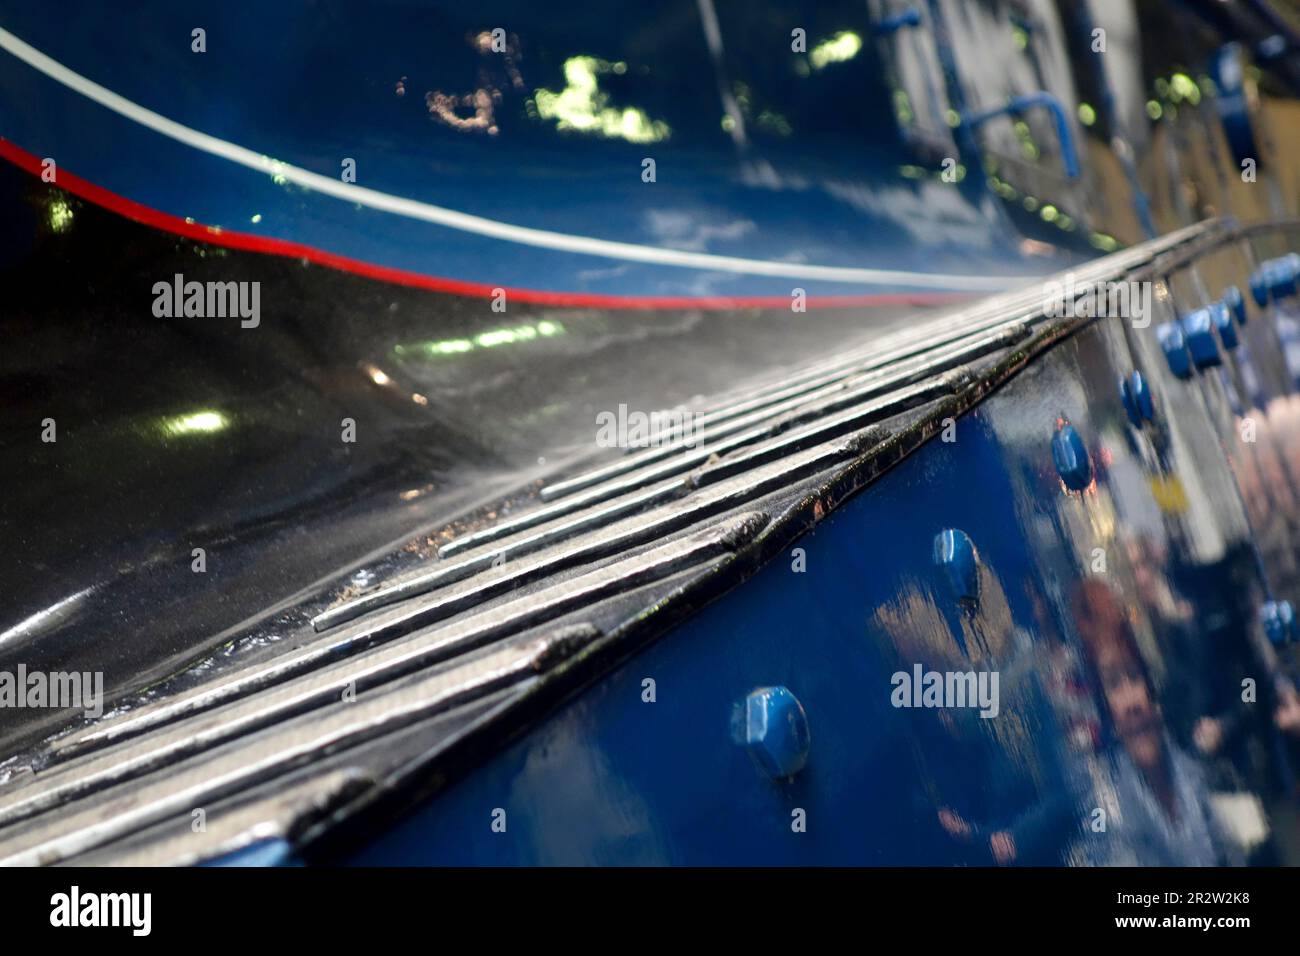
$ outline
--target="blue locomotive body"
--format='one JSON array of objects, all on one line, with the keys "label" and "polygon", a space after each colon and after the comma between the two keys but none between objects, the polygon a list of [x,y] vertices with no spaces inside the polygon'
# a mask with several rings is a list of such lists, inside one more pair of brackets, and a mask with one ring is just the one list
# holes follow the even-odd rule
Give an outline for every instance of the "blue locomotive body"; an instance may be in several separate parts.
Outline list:
[{"label": "blue locomotive body", "polygon": [[1300,130],[1300,17],[1286,5],[988,0],[759,5],[701,0],[597,12],[588,5],[345,4],[246,11],[146,2],[126,12],[73,3],[74,30],[35,6],[0,13],[0,277],[3,281],[0,435],[12,558],[0,572],[0,674],[98,674],[106,691],[99,714],[0,696],[0,862],[517,865],[1061,865],[1295,863],[1300,857],[1300,676],[1294,608],[1300,606],[1300,183],[1286,159]]}]

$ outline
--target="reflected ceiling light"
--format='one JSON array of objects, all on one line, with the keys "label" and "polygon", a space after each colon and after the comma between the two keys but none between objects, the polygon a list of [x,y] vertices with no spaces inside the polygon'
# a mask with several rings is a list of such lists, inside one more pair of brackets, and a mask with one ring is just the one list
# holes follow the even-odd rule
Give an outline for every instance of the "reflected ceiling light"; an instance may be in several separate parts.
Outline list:
[{"label": "reflected ceiling light", "polygon": [[193,434],[213,433],[227,428],[230,423],[227,417],[220,412],[213,410],[203,410],[193,413],[171,417],[163,420],[162,431],[169,436],[181,436]]}]

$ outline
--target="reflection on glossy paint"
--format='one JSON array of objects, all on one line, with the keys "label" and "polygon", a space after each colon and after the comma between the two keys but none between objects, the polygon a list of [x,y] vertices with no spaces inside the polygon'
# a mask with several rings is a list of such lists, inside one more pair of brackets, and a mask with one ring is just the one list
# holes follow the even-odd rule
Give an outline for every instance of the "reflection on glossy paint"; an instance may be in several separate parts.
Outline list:
[{"label": "reflection on glossy paint", "polygon": [[914,113],[911,106],[910,100],[906,92],[900,88],[893,91],[893,103],[896,117],[901,124],[910,124],[914,118]]},{"label": "reflection on glossy paint", "polygon": [[963,182],[967,172],[965,165],[959,163],[949,169],[942,169],[928,170],[924,167],[910,164],[898,167],[899,175],[906,179],[917,180],[932,178],[941,182]]},{"label": "reflection on glossy paint", "polygon": [[755,126],[764,131],[782,137],[789,137],[793,131],[791,124],[782,114],[765,108],[759,114],[755,121]]},{"label": "reflection on glossy paint", "polygon": [[1013,126],[1023,156],[1030,161],[1036,161],[1040,156],[1040,151],[1034,139],[1029,124],[1022,120],[1017,120]]},{"label": "reflection on glossy paint", "polygon": [[35,613],[0,633],[0,645],[4,645],[12,642],[29,638],[52,626],[63,622],[70,618],[76,605],[84,598],[95,590],[99,585],[93,585],[82,590],[72,594]]},{"label": "reflection on glossy paint", "polygon": [[1169,85],[1170,95],[1174,102],[1178,102],[1183,99],[1188,100],[1192,105],[1196,105],[1200,102],[1201,92],[1196,82],[1189,76],[1183,73],[1176,73],[1171,77]]},{"label": "reflection on glossy paint", "polygon": [[845,62],[856,56],[862,48],[862,39],[857,33],[850,31],[840,31],[831,37],[815,45],[809,52],[809,58],[814,70],[820,70],[833,63]]},{"label": "reflection on glossy paint", "polygon": [[472,351],[474,346],[469,339],[450,339],[416,344],[407,346],[398,344],[394,348],[395,353],[401,355],[416,352],[430,356],[449,355]]},{"label": "reflection on glossy paint", "polygon": [[1181,515],[1186,513],[1188,509],[1188,503],[1186,491],[1180,480],[1174,474],[1164,476],[1156,475],[1150,476],[1149,483],[1152,497],[1162,513],[1169,515]]},{"label": "reflection on glossy paint", "polygon": [[1016,201],[1019,197],[1018,191],[1010,184],[995,175],[990,177],[990,185],[1000,198],[1010,202]]},{"label": "reflection on glossy paint", "polygon": [[48,221],[51,229],[55,232],[61,233],[70,230],[74,216],[70,205],[64,198],[53,198],[49,204],[48,209]]},{"label": "reflection on glossy paint", "polygon": [[[494,137],[501,131],[497,121],[497,109],[510,89],[524,91],[525,83],[518,66],[519,45],[518,38],[512,34],[507,37],[500,36],[497,30],[489,31],[483,30],[469,40],[470,46],[486,61],[495,63],[490,67],[485,63],[478,73],[478,87],[461,95],[432,89],[425,94],[425,104],[430,116],[451,128],[468,132],[482,132]],[[399,95],[404,95],[405,88],[404,81],[398,84]],[[505,82],[501,82],[502,77],[495,64],[504,68]],[[461,116],[463,110],[473,111],[471,116]]]},{"label": "reflection on glossy paint", "polygon": [[208,434],[223,430],[230,425],[228,418],[220,412],[213,410],[203,410],[197,412],[166,418],[161,423],[161,430],[165,436],[174,437],[197,434]]},{"label": "reflection on glossy paint", "polygon": [[[419,355],[433,357],[458,354],[505,345],[517,344],[534,341],[540,338],[549,338],[564,334],[565,330],[561,323],[550,320],[540,320],[533,324],[490,330],[471,337],[440,340],[408,344],[394,345],[394,353],[400,356]],[[421,397],[415,397],[416,402],[421,404]]]},{"label": "reflection on glossy paint", "polygon": [[567,59],[562,66],[567,86],[559,92],[539,88],[532,99],[538,115],[542,120],[554,120],[558,130],[571,130],[639,143],[659,142],[669,137],[671,130],[665,121],[651,119],[644,110],[634,107],[619,108],[609,105],[610,95],[599,88],[599,75],[626,73],[626,63],[613,63],[590,56],[575,56]]},{"label": "reflection on glossy paint", "polygon": [[[997,175],[997,162],[985,163],[989,173],[986,179],[989,187],[997,196],[1007,202],[1015,202],[1019,200],[1024,209],[1029,212],[1038,212],[1042,220],[1055,226],[1065,232],[1074,232],[1077,227],[1076,221],[1053,203],[1044,203],[1037,197],[1028,194],[1022,198],[1017,189]],[[1108,252],[1119,248],[1119,244],[1113,237],[1099,233],[1091,233],[1089,240],[1094,248]],[[964,177],[964,168],[958,166],[958,182]]]}]

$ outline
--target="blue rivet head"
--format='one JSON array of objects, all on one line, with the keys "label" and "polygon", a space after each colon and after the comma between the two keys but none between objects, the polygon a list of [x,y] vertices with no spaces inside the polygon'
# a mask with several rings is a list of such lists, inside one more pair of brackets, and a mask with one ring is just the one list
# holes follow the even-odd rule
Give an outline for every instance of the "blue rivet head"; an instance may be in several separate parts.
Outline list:
[{"label": "blue rivet head", "polygon": [[1297,278],[1300,274],[1300,255],[1293,253],[1283,257],[1264,261],[1255,271],[1250,278],[1252,296],[1260,307],[1267,305],[1270,299],[1280,299],[1295,295],[1297,291]]},{"label": "blue rivet head", "polygon": [[875,33],[880,36],[887,36],[906,27],[918,27],[921,23],[921,15],[919,10],[913,6],[881,21],[873,28]]},{"label": "blue rivet head", "polygon": [[1177,377],[1183,379],[1189,378],[1191,374],[1191,360],[1187,350],[1187,345],[1181,324],[1177,322],[1167,322],[1156,327],[1156,336],[1161,348],[1165,355],[1171,372]]},{"label": "blue rivet head", "polygon": [[1237,348],[1239,344],[1239,339],[1236,326],[1229,308],[1223,301],[1213,303],[1208,307],[1211,323],[1218,335],[1220,342],[1225,350],[1232,350]]},{"label": "blue rivet head", "polygon": [[1081,492],[1089,487],[1093,480],[1093,470],[1089,454],[1083,440],[1074,427],[1067,423],[1062,423],[1052,440],[1052,457],[1058,473],[1066,488],[1072,491]]},{"label": "blue rivet head", "polygon": [[1297,290],[1297,276],[1300,272],[1300,255],[1293,253],[1272,261],[1272,268],[1269,274],[1270,278],[1269,292],[1275,301],[1295,295]]},{"label": "blue rivet head", "polygon": [[1210,309],[1204,308],[1193,311],[1181,319],[1187,350],[1198,370],[1222,364],[1218,344],[1214,332],[1214,326]]},{"label": "blue rivet head", "polygon": [[1279,647],[1295,640],[1295,617],[1291,602],[1285,601],[1268,601],[1260,608],[1260,618],[1267,636],[1271,643]]},{"label": "blue rivet head", "polygon": [[754,689],[736,708],[733,717],[733,736],[749,753],[762,770],[774,779],[788,779],[799,773],[807,762],[810,746],[810,735],[806,713],[796,696],[783,685]]},{"label": "blue rivet head", "polygon": [[1269,290],[1270,283],[1268,274],[1271,264],[1267,262],[1260,265],[1249,277],[1248,283],[1252,298],[1261,309],[1268,304]]},{"label": "blue rivet head", "polygon": [[1145,422],[1153,421],[1155,416],[1153,399],[1149,385],[1142,373],[1136,370],[1120,380],[1120,389],[1121,399],[1129,421],[1137,428],[1142,428]]},{"label": "blue rivet head", "polygon": [[937,534],[933,543],[933,560],[947,581],[958,603],[971,608],[979,602],[978,554],[972,541],[966,533],[958,529],[945,529]]},{"label": "blue rivet head", "polygon": [[1274,290],[1275,296],[1286,295],[1295,295],[1298,288],[1297,284],[1300,279],[1300,253],[1293,252],[1284,256],[1279,260],[1278,285]]},{"label": "blue rivet head", "polygon": [[1230,285],[1224,289],[1222,301],[1237,322],[1244,325],[1247,319],[1246,302],[1239,288],[1235,285]]}]

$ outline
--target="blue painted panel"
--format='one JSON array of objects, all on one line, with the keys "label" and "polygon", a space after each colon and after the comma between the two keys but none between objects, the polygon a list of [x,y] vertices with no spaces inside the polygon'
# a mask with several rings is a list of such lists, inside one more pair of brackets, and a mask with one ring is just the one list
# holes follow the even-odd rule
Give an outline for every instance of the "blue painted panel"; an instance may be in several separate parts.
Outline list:
[{"label": "blue painted panel", "polygon": [[298,865],[293,855],[292,847],[286,840],[277,838],[258,841],[248,846],[213,859],[202,865],[214,867],[243,867],[288,866]]},{"label": "blue painted panel", "polygon": [[[1035,574],[1014,508],[1016,494],[999,444],[983,414],[962,420],[956,444],[933,443],[798,544],[806,550],[807,573],[795,573],[784,558],[578,700],[506,753],[363,854],[360,861],[445,864],[610,863],[747,864],[776,863],[917,863],[981,857],[944,836],[934,813],[939,802],[982,827],[1021,824],[1030,840],[1034,813],[1061,811],[1045,805],[1052,786],[1061,785],[1050,712],[1023,701],[1040,699],[1034,682],[1013,689],[1022,702],[1014,754],[993,746],[978,717],[892,707],[890,675],[919,661],[931,669],[997,659],[1010,651],[1014,626],[1036,629],[1030,588]],[[768,781],[729,736],[730,708],[753,688],[769,684],[788,685],[806,709],[813,743],[808,767],[790,783]],[[971,616],[959,609],[931,555],[936,532],[959,526],[977,543],[983,565],[982,613]],[[507,809],[507,834],[492,833],[489,814],[496,807]],[[649,675],[657,681],[657,703],[641,702],[641,680]],[[794,808],[807,811],[807,833],[791,832]]]},{"label": "blue painted panel", "polygon": [[[1265,596],[1240,499],[1197,391],[1207,386],[1172,375],[1152,334],[1131,344],[1115,322],[1066,341],[958,423],[956,442],[933,441],[833,514],[802,541],[807,571],[781,557],[359,853],[357,863],[510,864],[923,864],[1200,863],[1274,859],[1275,844],[1229,839],[1212,794],[1247,789],[1275,802],[1287,778],[1287,750],[1270,724],[1276,666],[1260,656],[1259,606]],[[812,743],[807,766],[790,781],[769,780],[729,733],[731,709],[756,687],[787,686],[806,711]],[[997,714],[963,706],[927,707],[906,682],[930,672],[999,675]],[[968,534],[979,555],[979,604],[961,606],[933,552],[934,536],[947,528]],[[1056,474],[1052,441],[1067,418],[1094,464],[1095,481],[1073,490]],[[1132,430],[1114,383],[1121,367],[1140,370],[1157,397],[1155,418],[1139,432]],[[1151,773],[1169,766],[1189,830],[1170,836],[1158,825]],[[1243,675],[1261,684],[1259,707],[1242,702]],[[1199,743],[1207,719],[1224,735],[1213,748]],[[656,680],[656,702],[641,699],[646,677]],[[505,833],[490,827],[497,809],[507,811]],[[1100,811],[1110,827],[1093,832]]]},{"label": "blue painted panel", "polygon": [[[235,145],[330,178],[340,178],[342,159],[355,159],[358,186],[521,227],[715,255],[974,276],[1033,275],[1065,267],[1092,252],[1081,235],[1056,237],[1075,251],[1026,256],[980,188],[953,188],[920,169],[900,140],[873,45],[862,43],[851,57],[814,70],[789,50],[789,22],[806,23],[812,46],[844,31],[867,37],[871,25],[864,5],[845,2],[767,12],[727,23],[729,80],[751,91],[755,110],[740,149],[728,132],[697,4],[687,0],[593,16],[585,4],[503,4],[487,14],[446,3],[276,5],[256,10],[149,1],[126,12],[90,3],[70,5],[58,19],[26,7],[0,11],[0,26],[58,63],[149,111]],[[524,246],[359,206],[273,178],[164,136],[43,75],[7,51],[0,50],[0,136],[100,186],[172,215],[263,237],[301,242],[366,262],[488,285],[628,295],[782,295],[797,284],[813,295],[876,292],[883,286],[733,273],[708,267],[676,268]],[[467,97],[491,90],[494,132],[440,120],[426,105],[426,94]],[[509,33],[510,53],[483,52],[474,40],[489,16]],[[600,115],[638,116],[637,131],[661,122],[665,130],[645,141]],[[563,116],[542,116],[540,104],[568,92]],[[190,32],[205,28],[207,52],[192,53]],[[642,160],[658,164],[655,183],[642,182]],[[908,289],[904,279],[882,287]]]}]

